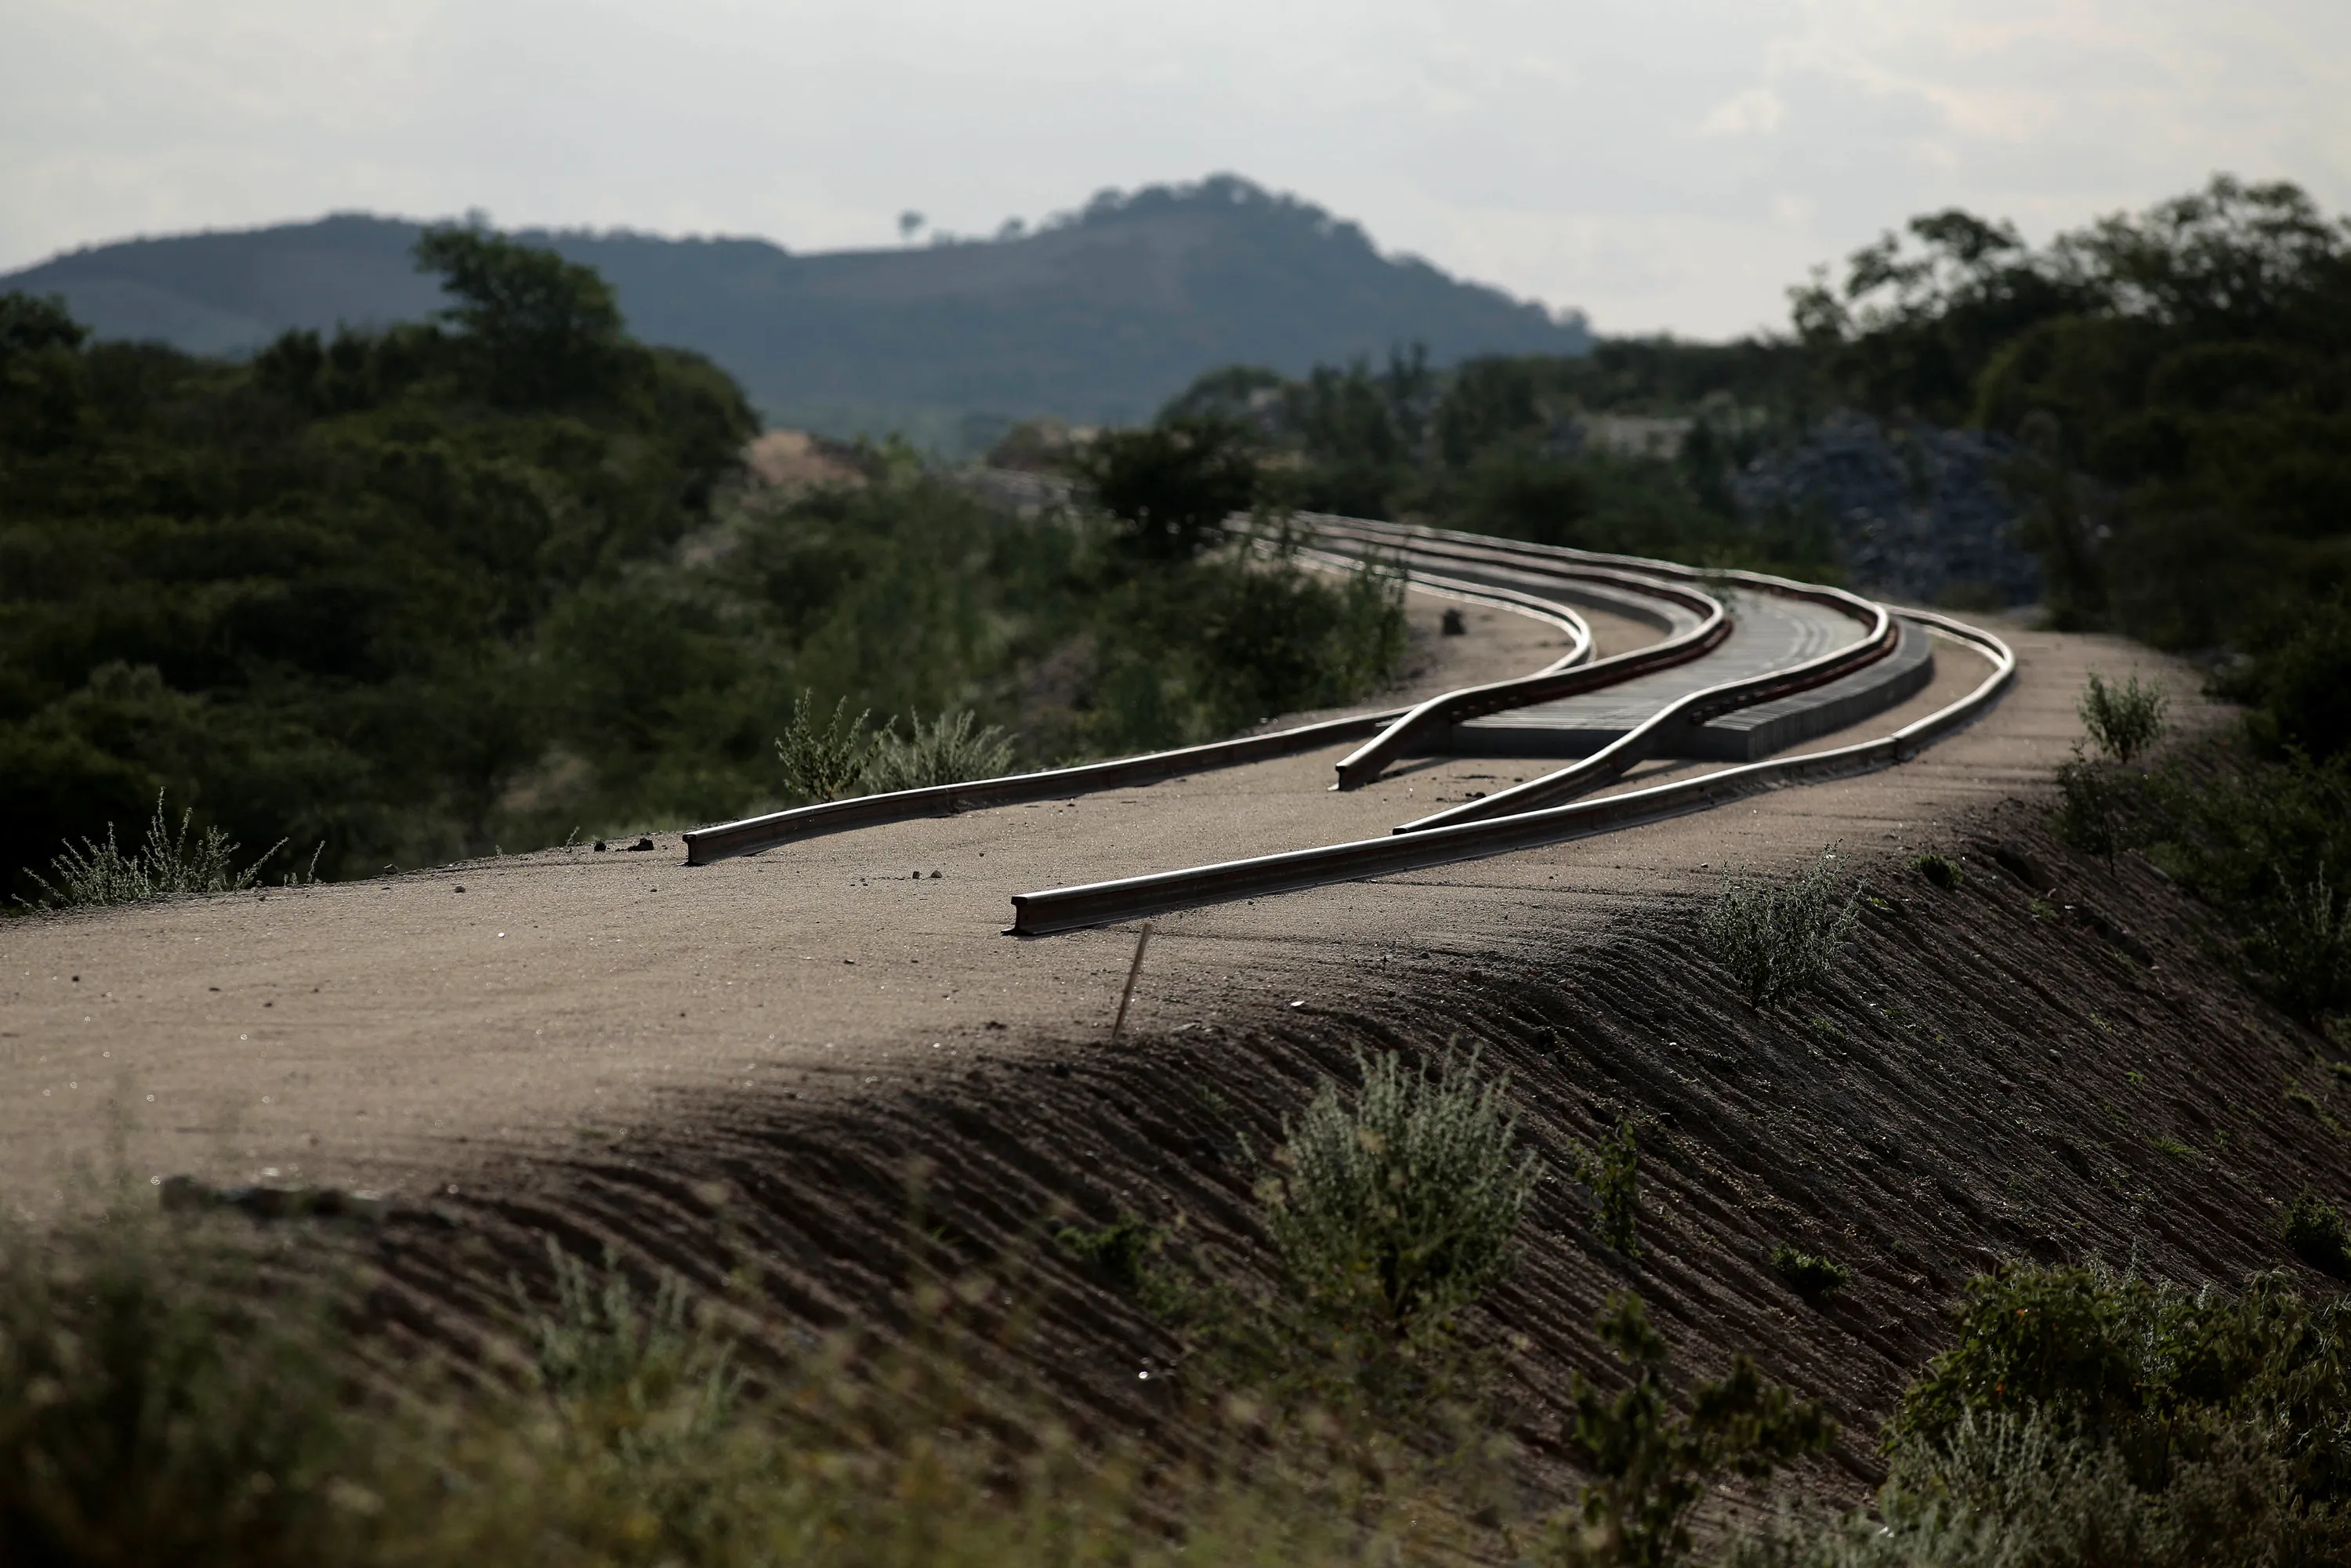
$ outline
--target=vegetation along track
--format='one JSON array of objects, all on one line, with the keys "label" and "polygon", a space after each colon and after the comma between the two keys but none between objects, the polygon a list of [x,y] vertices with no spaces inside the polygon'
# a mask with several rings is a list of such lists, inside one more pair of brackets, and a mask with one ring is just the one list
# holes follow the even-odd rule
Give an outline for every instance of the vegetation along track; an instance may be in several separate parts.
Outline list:
[{"label": "vegetation along track", "polygon": [[[1186,907],[1434,866],[1550,843],[1722,804],[1757,791],[1894,765],[1981,712],[2011,678],[2015,657],[1998,636],[1942,615],[1891,610],[1844,591],[1746,571],[1707,573],[1671,564],[1340,517],[1301,517],[1309,557],[1332,564],[1389,562],[1417,586],[1550,619],[1573,632],[1573,652],[1539,672],[1432,695],[1409,708],[1334,719],[1142,758],[819,805],[686,833],[688,861],[700,864],[800,838],[919,816],[1073,797],[1315,750],[1361,737],[1364,742],[1337,764],[1338,789],[1358,789],[1403,759],[1424,754],[1578,757],[1570,765],[1397,827],[1390,838],[1346,841],[1014,895],[1014,934],[1036,936]],[[1789,761],[1754,758],[1898,705],[1933,679],[1936,636],[1983,656],[1985,678],[1964,695],[1881,737]],[[1735,759],[1743,765],[1597,800],[1573,800],[1659,757]],[[1667,632],[1662,641],[1595,660],[1577,605],[1639,619]]]}]

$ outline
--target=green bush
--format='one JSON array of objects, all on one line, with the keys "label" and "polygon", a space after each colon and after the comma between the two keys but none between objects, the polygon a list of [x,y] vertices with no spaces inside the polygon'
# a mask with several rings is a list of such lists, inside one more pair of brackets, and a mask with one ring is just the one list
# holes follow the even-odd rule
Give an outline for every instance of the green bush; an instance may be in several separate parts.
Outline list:
[{"label": "green bush", "polygon": [[2160,1486],[2185,1437],[2212,1425],[2280,1423],[2298,1483],[2314,1502],[2351,1499],[2351,1449],[2334,1423],[2351,1412],[2351,1311],[2339,1297],[2314,1304],[2279,1275],[2255,1275],[2241,1291],[2187,1292],[2165,1283],[2095,1266],[2048,1268],[2011,1265],[1970,1282],[1956,1312],[1959,1339],[1906,1392],[1892,1429],[1896,1444],[1940,1446],[1970,1413],[2038,1415],[2058,1434],[2116,1448],[2140,1486]]},{"label": "green bush", "polygon": [[1842,1289],[1850,1281],[1851,1272],[1846,1266],[1826,1258],[1804,1252],[1784,1243],[1774,1248],[1770,1260],[1772,1269],[1795,1290],[1807,1295],[1825,1295]]},{"label": "green bush", "polygon": [[2059,837],[2070,846],[2111,862],[2126,845],[2127,814],[2135,797],[2129,777],[2109,765],[2085,759],[2078,755],[2056,768],[2059,800],[2053,821]]},{"label": "green bush", "polygon": [[1931,884],[1946,892],[1954,891],[1965,883],[1965,875],[1958,862],[1940,853],[1929,853],[1915,858],[1909,865]]},{"label": "green bush", "polygon": [[2222,694],[2249,704],[2245,727],[2253,743],[2267,756],[2282,757],[2296,753],[2322,763],[2351,747],[2351,608],[2339,601],[2313,607],[2303,616],[2286,622],[2291,629],[2259,648],[2244,665],[2218,683]]},{"label": "green bush", "polygon": [[209,826],[191,842],[192,809],[184,811],[176,830],[168,825],[160,792],[144,841],[136,852],[126,853],[119,847],[113,823],[108,822],[103,844],[85,840],[78,849],[70,846],[50,862],[54,882],[37,873],[26,873],[39,890],[38,903],[52,907],[101,906],[180,896],[238,892],[252,885],[282,842],[240,870],[235,863],[239,847],[218,826]]},{"label": "green bush", "polygon": [[306,1296],[228,1229],[175,1227],[156,1213],[147,1189],[125,1186],[47,1235],[11,1222],[0,1236],[0,1561],[35,1564],[298,1564],[328,1560],[341,1521],[335,1501],[346,1463],[357,1459],[343,1416],[325,1301]]},{"label": "green bush", "polygon": [[1389,1341],[1427,1340],[1444,1334],[1455,1314],[1508,1272],[1513,1264],[1512,1236],[1541,1170],[1536,1155],[1519,1147],[1516,1119],[1506,1103],[1507,1083],[1480,1079],[1474,1058],[1448,1053],[1435,1065],[1408,1070],[1394,1052],[1362,1059],[1363,1087],[1352,1096],[1327,1082],[1295,1125],[1286,1125],[1278,1175],[1266,1185],[1267,1224],[1278,1253],[1301,1298],[1322,1315]]},{"label": "green bush", "polygon": [[1576,1517],[1555,1531],[1548,1543],[1547,1560],[1574,1568],[1660,1568],[1687,1559],[1691,1546],[1689,1516],[1724,1472],[1758,1481],[1793,1459],[1828,1448],[1836,1428],[1817,1406],[1761,1376],[1750,1358],[1736,1355],[1726,1377],[1695,1385],[1686,1417],[1670,1413],[1665,1381],[1668,1347],[1649,1323],[1639,1296],[1622,1291],[1612,1298],[1596,1322],[1602,1340],[1625,1364],[1630,1384],[1612,1400],[1579,1375],[1572,1375],[1572,1439],[1594,1479],[1583,1488]]},{"label": "green bush", "polygon": [[891,724],[876,735],[862,781],[867,790],[875,793],[943,786],[1002,776],[1011,770],[1014,746],[999,728],[990,726],[975,728],[976,716],[966,710],[951,716],[943,713],[926,723],[918,714],[909,720],[909,734],[902,738]]},{"label": "green bush", "polygon": [[2137,1484],[2117,1450],[2061,1433],[2038,1416],[1970,1416],[1938,1448],[1898,1452],[1874,1508],[1809,1527],[1789,1521],[1738,1542],[1726,1557],[1733,1568],[2273,1568],[2335,1563],[2351,1538],[2334,1510],[2311,1507],[2299,1496],[2273,1430],[2253,1425],[2214,1432],[2175,1466],[2166,1485],[2151,1489]]},{"label": "green bush", "polygon": [[1123,1213],[1113,1224],[1091,1230],[1076,1227],[1064,1228],[1056,1234],[1057,1244],[1092,1265],[1113,1284],[1126,1291],[1141,1291],[1150,1275],[1153,1258],[1165,1243],[1165,1232],[1131,1213]]},{"label": "green bush", "polygon": [[2351,1550],[2351,1446],[2345,1435],[2351,1414],[2351,1310],[2339,1296],[2313,1303],[2276,1274],[2254,1276],[2241,1291],[2184,1290],[2105,1269],[2011,1266],[1970,1282],[1957,1311],[1959,1339],[1905,1394],[1888,1437],[1889,1476],[1873,1508],[1824,1523],[1787,1522],[1740,1543],[1729,1559],[1740,1565],[2007,1568],[2014,1564],[2238,1568],[2340,1563]]},{"label": "green bush", "polygon": [[2277,1002],[2293,1016],[2313,1022],[2351,1005],[2351,912],[2321,871],[2300,887],[2281,878],[2280,893],[2253,920],[2246,944],[2246,956],[2265,977]]},{"label": "green bush", "polygon": [[1834,968],[1840,948],[1856,921],[1861,890],[1857,883],[1849,888],[1836,872],[1834,851],[1824,851],[1807,871],[1782,884],[1733,873],[1726,877],[1724,889],[1701,917],[1700,933],[1716,957],[1731,974],[1752,1006],[1762,1009],[1823,981]]},{"label": "green bush", "polygon": [[2160,739],[2168,727],[2168,699],[2158,685],[2143,683],[2134,674],[2120,685],[2109,685],[2098,672],[2091,671],[2077,710],[2094,743],[2105,756],[2125,766],[2133,763]]},{"label": "green bush", "polygon": [[813,693],[803,690],[795,700],[789,726],[775,746],[788,789],[817,804],[831,801],[860,792],[873,747],[873,738],[864,727],[870,709],[852,718],[847,715],[848,698],[839,698],[829,720],[820,725],[815,720]]},{"label": "green bush", "polygon": [[2282,1226],[2282,1238],[2297,1257],[2321,1271],[2341,1280],[2351,1280],[2351,1236],[2338,1208],[2305,1189],[2289,1208]]},{"label": "green bush", "polygon": [[1638,1155],[1635,1130],[1630,1119],[1621,1119],[1612,1134],[1602,1137],[1594,1153],[1579,1155],[1573,1177],[1590,1189],[1593,1198],[1596,1228],[1606,1245],[1628,1262],[1640,1258],[1637,1232]]}]

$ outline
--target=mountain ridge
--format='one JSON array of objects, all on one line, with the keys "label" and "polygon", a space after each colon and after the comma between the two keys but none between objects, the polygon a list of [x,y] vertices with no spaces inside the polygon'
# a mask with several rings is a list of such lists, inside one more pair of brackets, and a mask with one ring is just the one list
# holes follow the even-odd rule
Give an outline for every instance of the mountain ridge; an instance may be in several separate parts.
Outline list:
[{"label": "mountain ridge", "polygon": [[[1123,422],[1144,418],[1204,370],[1246,361],[1290,373],[1420,342],[1439,363],[1488,352],[1581,352],[1593,340],[1584,319],[1454,277],[1418,257],[1382,255],[1361,226],[1231,175],[1189,184],[1108,193],[1032,230],[892,248],[799,254],[758,237],[657,236],[629,230],[521,230],[517,235],[603,271],[638,337],[700,350],[736,375],[768,415],[824,427],[823,410],[865,411],[862,417],[954,413]],[[137,239],[82,248],[0,277],[0,287],[57,294],[103,337],[160,340],[195,352],[242,353],[292,328],[325,331],[423,318],[444,303],[434,279],[414,272],[408,253],[425,223],[345,212],[301,224]]]}]

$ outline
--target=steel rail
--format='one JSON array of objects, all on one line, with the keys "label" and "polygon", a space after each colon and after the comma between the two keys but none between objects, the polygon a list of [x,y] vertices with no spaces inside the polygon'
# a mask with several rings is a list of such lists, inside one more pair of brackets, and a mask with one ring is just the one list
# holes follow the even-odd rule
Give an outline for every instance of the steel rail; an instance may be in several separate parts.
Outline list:
[{"label": "steel rail", "polygon": [[1698,626],[1664,642],[1562,671],[1557,670],[1465,688],[1426,699],[1336,765],[1337,779],[1332,789],[1349,791],[1374,781],[1384,768],[1432,732],[1471,718],[1585,693],[1699,659],[1721,644],[1731,632],[1731,620],[1719,602]]},{"label": "steel rail", "polygon": [[1426,868],[1544,846],[1687,814],[1769,789],[1848,777],[1909,761],[1925,747],[1981,716],[2014,676],[2015,655],[2004,642],[1989,632],[1933,612],[1902,611],[1902,618],[1976,650],[1992,664],[1991,674],[1963,697],[1883,737],[1817,753],[1748,764],[1626,793],[1443,828],[1011,896],[1015,917],[1008,935],[1041,936],[1177,909],[1228,902]]},{"label": "steel rail", "polygon": [[[1743,586],[1829,606],[1860,620],[1868,630],[1861,642],[1787,669],[1719,684],[1669,705],[1599,752],[1572,766],[1458,809],[1400,826],[1399,832],[1529,810],[1572,797],[1615,778],[1673,742],[1689,727],[1743,706],[1755,706],[1842,678],[1895,652],[1899,633],[1883,608],[1845,591],[1756,573],[1725,574]],[[1491,540],[1368,520],[1301,514],[1301,519],[1318,537],[1352,536],[1368,544],[1485,564],[1503,559],[1564,575],[1641,566],[1663,576],[1704,579],[1695,570],[1516,541]],[[1561,698],[1589,689],[1575,677],[1535,675],[1433,697],[1337,764],[1337,789],[1362,788],[1434,730],[1499,711]],[[1681,638],[1646,651],[1661,669],[1698,658],[1727,637],[1730,625],[1717,604],[1715,626],[1701,646],[1685,647]],[[1605,567],[1565,563],[1604,559]]]},{"label": "steel rail", "polygon": [[[942,786],[880,793],[779,811],[688,831],[684,835],[689,866],[707,864],[804,839],[904,821],[1145,785],[1201,771],[1271,759],[1370,736],[1411,710],[1392,709],[1202,745],[1102,762]],[[1414,569],[1405,564],[1411,584],[1463,601],[1486,603],[1550,622],[1571,632],[1570,653],[1546,669],[1553,672],[1588,658],[1594,644],[1588,626],[1572,608],[1517,589],[1493,586]]]},{"label": "steel rail", "polygon": [[1713,587],[1730,585],[1832,607],[1865,622],[1875,602],[1844,590],[1740,569],[1699,569],[1676,563],[1405,524],[1318,514],[1300,514],[1318,531],[1357,534],[1369,547],[1392,549],[1399,547],[1458,561],[1506,559],[1519,565],[1537,568],[1564,560],[1651,579]]},{"label": "steel rail", "polygon": [[1608,745],[1567,767],[1443,811],[1397,826],[1395,833],[1431,831],[1452,824],[1512,814],[1558,803],[1613,781],[1638,764],[1660,754],[1698,726],[1717,716],[1839,680],[1891,654],[1899,644],[1899,624],[1883,606],[1869,605],[1874,621],[1862,642],[1790,667],[1708,686],[1668,704]]}]

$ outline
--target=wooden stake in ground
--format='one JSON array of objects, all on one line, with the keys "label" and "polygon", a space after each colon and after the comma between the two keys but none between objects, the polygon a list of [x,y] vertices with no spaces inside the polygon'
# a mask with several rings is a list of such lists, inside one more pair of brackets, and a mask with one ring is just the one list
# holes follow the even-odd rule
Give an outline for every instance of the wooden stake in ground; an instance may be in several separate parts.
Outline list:
[{"label": "wooden stake in ground", "polygon": [[1152,930],[1152,923],[1146,920],[1139,931],[1137,943],[1119,1005],[1111,1039],[1114,1044],[1121,1037],[1132,996]]}]

